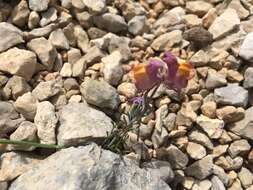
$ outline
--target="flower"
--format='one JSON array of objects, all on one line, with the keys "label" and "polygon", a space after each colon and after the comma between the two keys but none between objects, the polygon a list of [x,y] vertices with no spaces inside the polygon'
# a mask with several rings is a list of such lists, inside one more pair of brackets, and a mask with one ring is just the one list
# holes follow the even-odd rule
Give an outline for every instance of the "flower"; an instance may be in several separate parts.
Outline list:
[{"label": "flower", "polygon": [[131,98],[129,101],[130,104],[143,105],[144,103],[144,97],[138,96]]},{"label": "flower", "polygon": [[141,92],[152,89],[155,85],[158,85],[162,83],[166,84],[168,87],[173,89],[179,91],[187,86],[188,82],[194,75],[195,74],[193,66],[190,61],[183,60],[176,57],[171,53],[170,52],[166,52],[163,57],[162,60],[158,59],[154,59],[152,60],[147,64],[140,64],[133,67],[132,74],[136,86],[139,92]]}]

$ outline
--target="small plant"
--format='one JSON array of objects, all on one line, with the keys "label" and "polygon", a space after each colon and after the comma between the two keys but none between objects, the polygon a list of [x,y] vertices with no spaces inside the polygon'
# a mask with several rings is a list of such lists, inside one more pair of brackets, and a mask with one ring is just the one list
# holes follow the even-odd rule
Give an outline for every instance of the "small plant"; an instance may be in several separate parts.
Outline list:
[{"label": "small plant", "polygon": [[157,90],[159,86],[163,83],[169,88],[173,89],[179,92],[187,86],[188,80],[194,76],[194,70],[192,65],[190,62],[177,58],[169,52],[166,52],[162,59],[155,59],[151,60],[148,64],[140,64],[136,65],[132,68],[131,75],[140,95],[130,100],[131,107],[127,113],[123,113],[118,121],[113,125],[113,129],[108,135],[103,144],[102,147],[118,153],[124,153],[124,148],[126,144],[128,137],[128,133],[135,130],[137,127],[137,142],[139,139],[139,127],[141,123],[141,118],[148,114],[152,111],[152,105],[153,97]]}]

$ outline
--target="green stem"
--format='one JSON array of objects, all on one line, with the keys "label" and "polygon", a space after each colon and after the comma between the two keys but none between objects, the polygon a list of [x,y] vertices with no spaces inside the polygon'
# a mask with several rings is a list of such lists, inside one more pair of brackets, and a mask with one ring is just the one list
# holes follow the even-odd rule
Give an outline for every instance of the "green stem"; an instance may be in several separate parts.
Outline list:
[{"label": "green stem", "polygon": [[4,139],[0,139],[0,144],[11,144],[16,145],[31,146],[38,148],[46,148],[57,149],[61,149],[65,147],[61,145],[47,144],[43,144],[37,143],[26,141],[20,141],[12,140]]}]

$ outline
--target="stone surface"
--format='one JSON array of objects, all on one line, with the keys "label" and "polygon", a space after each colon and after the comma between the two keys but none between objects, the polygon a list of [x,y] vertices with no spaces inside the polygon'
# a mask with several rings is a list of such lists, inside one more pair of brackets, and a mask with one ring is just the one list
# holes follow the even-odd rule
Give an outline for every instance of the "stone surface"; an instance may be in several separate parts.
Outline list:
[{"label": "stone surface", "polygon": [[43,37],[39,38],[34,39],[27,43],[28,48],[36,53],[38,57],[42,64],[48,68],[50,70],[52,69],[57,55],[57,52],[53,45],[48,40]]},{"label": "stone surface", "polygon": [[91,13],[97,13],[95,14],[102,13],[107,9],[106,5],[106,1],[104,0],[99,0],[95,1],[91,0],[87,0],[83,1],[84,5],[88,8]]},{"label": "stone surface", "polygon": [[253,86],[253,69],[252,67],[248,67],[250,68],[247,68],[244,74],[244,80],[243,84],[244,88],[252,88]]},{"label": "stone surface", "polygon": [[213,149],[213,145],[211,140],[202,132],[198,130],[192,130],[189,134],[189,140],[190,140],[197,143],[202,145],[212,150]]},{"label": "stone surface", "polygon": [[146,16],[136,16],[132,18],[128,23],[128,30],[131,34],[136,35],[141,35],[143,33],[148,31],[148,25]]},{"label": "stone surface", "polygon": [[218,104],[222,105],[241,106],[246,107],[248,103],[248,91],[241,87],[236,84],[229,84],[228,86],[224,87],[218,88],[214,90],[215,100]]},{"label": "stone surface", "polygon": [[99,107],[102,108],[116,109],[118,107],[119,103],[119,96],[115,88],[108,84],[107,82],[103,81],[98,81],[90,79],[81,84],[81,92],[84,98],[88,103]]},{"label": "stone surface", "polygon": [[[143,188],[149,190],[170,190],[170,188],[164,181],[160,180],[158,176],[154,176],[149,172],[139,168],[130,160],[122,161],[119,156],[108,151],[102,150],[94,144],[92,144],[85,147],[71,148],[65,149],[51,156],[32,169],[27,172],[20,177],[11,185],[10,190],[21,190],[25,189],[28,190],[36,188],[37,190],[57,188],[66,188],[69,190],[80,190],[88,187],[92,189],[99,189],[104,188],[117,190],[122,189],[131,189],[142,190]],[[75,171],[70,174],[69,171]],[[65,163],[63,168],[62,163]]]},{"label": "stone surface", "polygon": [[225,76],[219,73],[214,70],[209,69],[208,72],[205,86],[206,86],[207,89],[212,89],[224,86],[227,84],[227,81]]},{"label": "stone surface", "polygon": [[196,181],[193,186],[192,189],[193,190],[210,190],[212,186],[212,183],[208,180],[203,180],[201,181]]},{"label": "stone surface", "polygon": [[201,180],[205,179],[207,177],[213,173],[213,160],[212,156],[208,155],[200,160],[195,162],[191,165],[186,168],[186,174],[189,176],[191,176]]},{"label": "stone surface", "polygon": [[0,46],[0,52],[2,52],[16,45],[20,44],[24,42],[23,37],[22,31],[13,25],[5,22],[1,22],[0,25],[0,39],[1,37]]},{"label": "stone surface", "polygon": [[20,27],[23,27],[26,23],[28,20],[29,15],[30,11],[28,7],[27,1],[23,0],[21,0],[19,3],[14,9],[11,15],[11,17],[12,23]]},{"label": "stone surface", "polygon": [[7,51],[0,54],[0,71],[2,71],[13,75],[17,75],[22,77],[28,80],[30,80],[33,75],[35,72],[37,62],[36,57],[36,56],[33,52],[26,50],[16,48],[12,48]]},{"label": "stone surface", "polygon": [[61,29],[58,29],[54,31],[50,34],[49,38],[49,42],[50,41],[52,45],[59,49],[64,49],[68,50],[69,48],[69,43],[65,35]]},{"label": "stone surface", "polygon": [[229,153],[233,158],[242,153],[248,152],[249,151],[251,147],[247,140],[244,139],[235,141],[233,143],[232,142],[228,150]]},{"label": "stone surface", "polygon": [[252,32],[248,34],[247,35],[242,44],[240,48],[239,54],[242,58],[246,60],[246,61],[253,62],[253,55],[252,50],[253,50],[252,46],[253,42],[253,32]]},{"label": "stone surface", "polygon": [[79,143],[82,143],[90,141],[98,141],[103,139],[107,136],[107,132],[111,131],[112,127],[112,120],[102,112],[90,107],[84,103],[72,103],[62,107],[60,111],[59,118],[60,124],[59,126],[57,139],[59,144],[64,145],[75,145]]},{"label": "stone surface", "polygon": [[196,160],[201,159],[206,156],[206,152],[205,148],[201,145],[196,143],[190,142],[189,142],[187,146],[187,150],[186,148],[187,153],[191,156],[190,157]]},{"label": "stone surface", "polygon": [[253,175],[251,171],[244,167],[242,167],[242,168],[238,174],[238,176],[241,182],[243,187],[246,188],[250,187],[253,183]]},{"label": "stone surface", "polygon": [[212,186],[211,190],[226,190],[225,186],[224,185],[220,179],[218,178],[220,177],[214,176],[213,176],[211,180],[212,184]]},{"label": "stone surface", "polygon": [[169,161],[172,166],[172,168],[181,169],[186,167],[188,163],[189,160],[187,155],[185,154],[179,149],[175,146],[174,145],[170,145],[166,150],[167,151],[167,155],[166,159]]},{"label": "stone surface", "polygon": [[213,38],[216,39],[223,37],[230,32],[238,27],[240,23],[240,20],[236,11],[237,10],[235,10],[231,8],[227,8],[220,16],[216,18],[212,24],[209,29],[209,33],[210,31],[213,35]]},{"label": "stone surface", "polygon": [[186,4],[186,10],[197,15],[201,17],[202,16],[208,12],[208,10],[212,8],[213,7],[212,4],[209,3],[204,1],[197,0],[195,1],[188,1]]},{"label": "stone surface", "polygon": [[43,2],[42,2],[39,0],[29,0],[29,8],[34,11],[39,12],[40,12],[44,11],[48,9],[49,3],[50,0],[43,0]]},{"label": "stone surface", "polygon": [[53,105],[49,102],[48,101],[44,101],[37,104],[37,111],[34,120],[34,122],[37,128],[38,132],[38,136],[41,143],[48,144],[55,144],[56,142],[56,126],[58,119],[56,116],[55,109]]},{"label": "stone surface", "polygon": [[233,106],[225,106],[221,108],[216,110],[216,114],[218,118],[222,120],[226,123],[230,123],[233,122],[238,121],[244,118],[245,113],[244,109],[240,108],[236,108]]}]

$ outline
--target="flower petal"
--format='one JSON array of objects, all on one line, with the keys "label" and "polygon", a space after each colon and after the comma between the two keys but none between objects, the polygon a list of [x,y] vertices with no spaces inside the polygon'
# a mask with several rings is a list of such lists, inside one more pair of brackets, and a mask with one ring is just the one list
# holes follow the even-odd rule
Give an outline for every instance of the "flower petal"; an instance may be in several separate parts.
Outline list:
[{"label": "flower petal", "polygon": [[166,52],[164,55],[163,60],[167,65],[168,73],[167,80],[173,80],[173,78],[175,78],[179,65],[178,66],[177,58],[170,52]]}]

